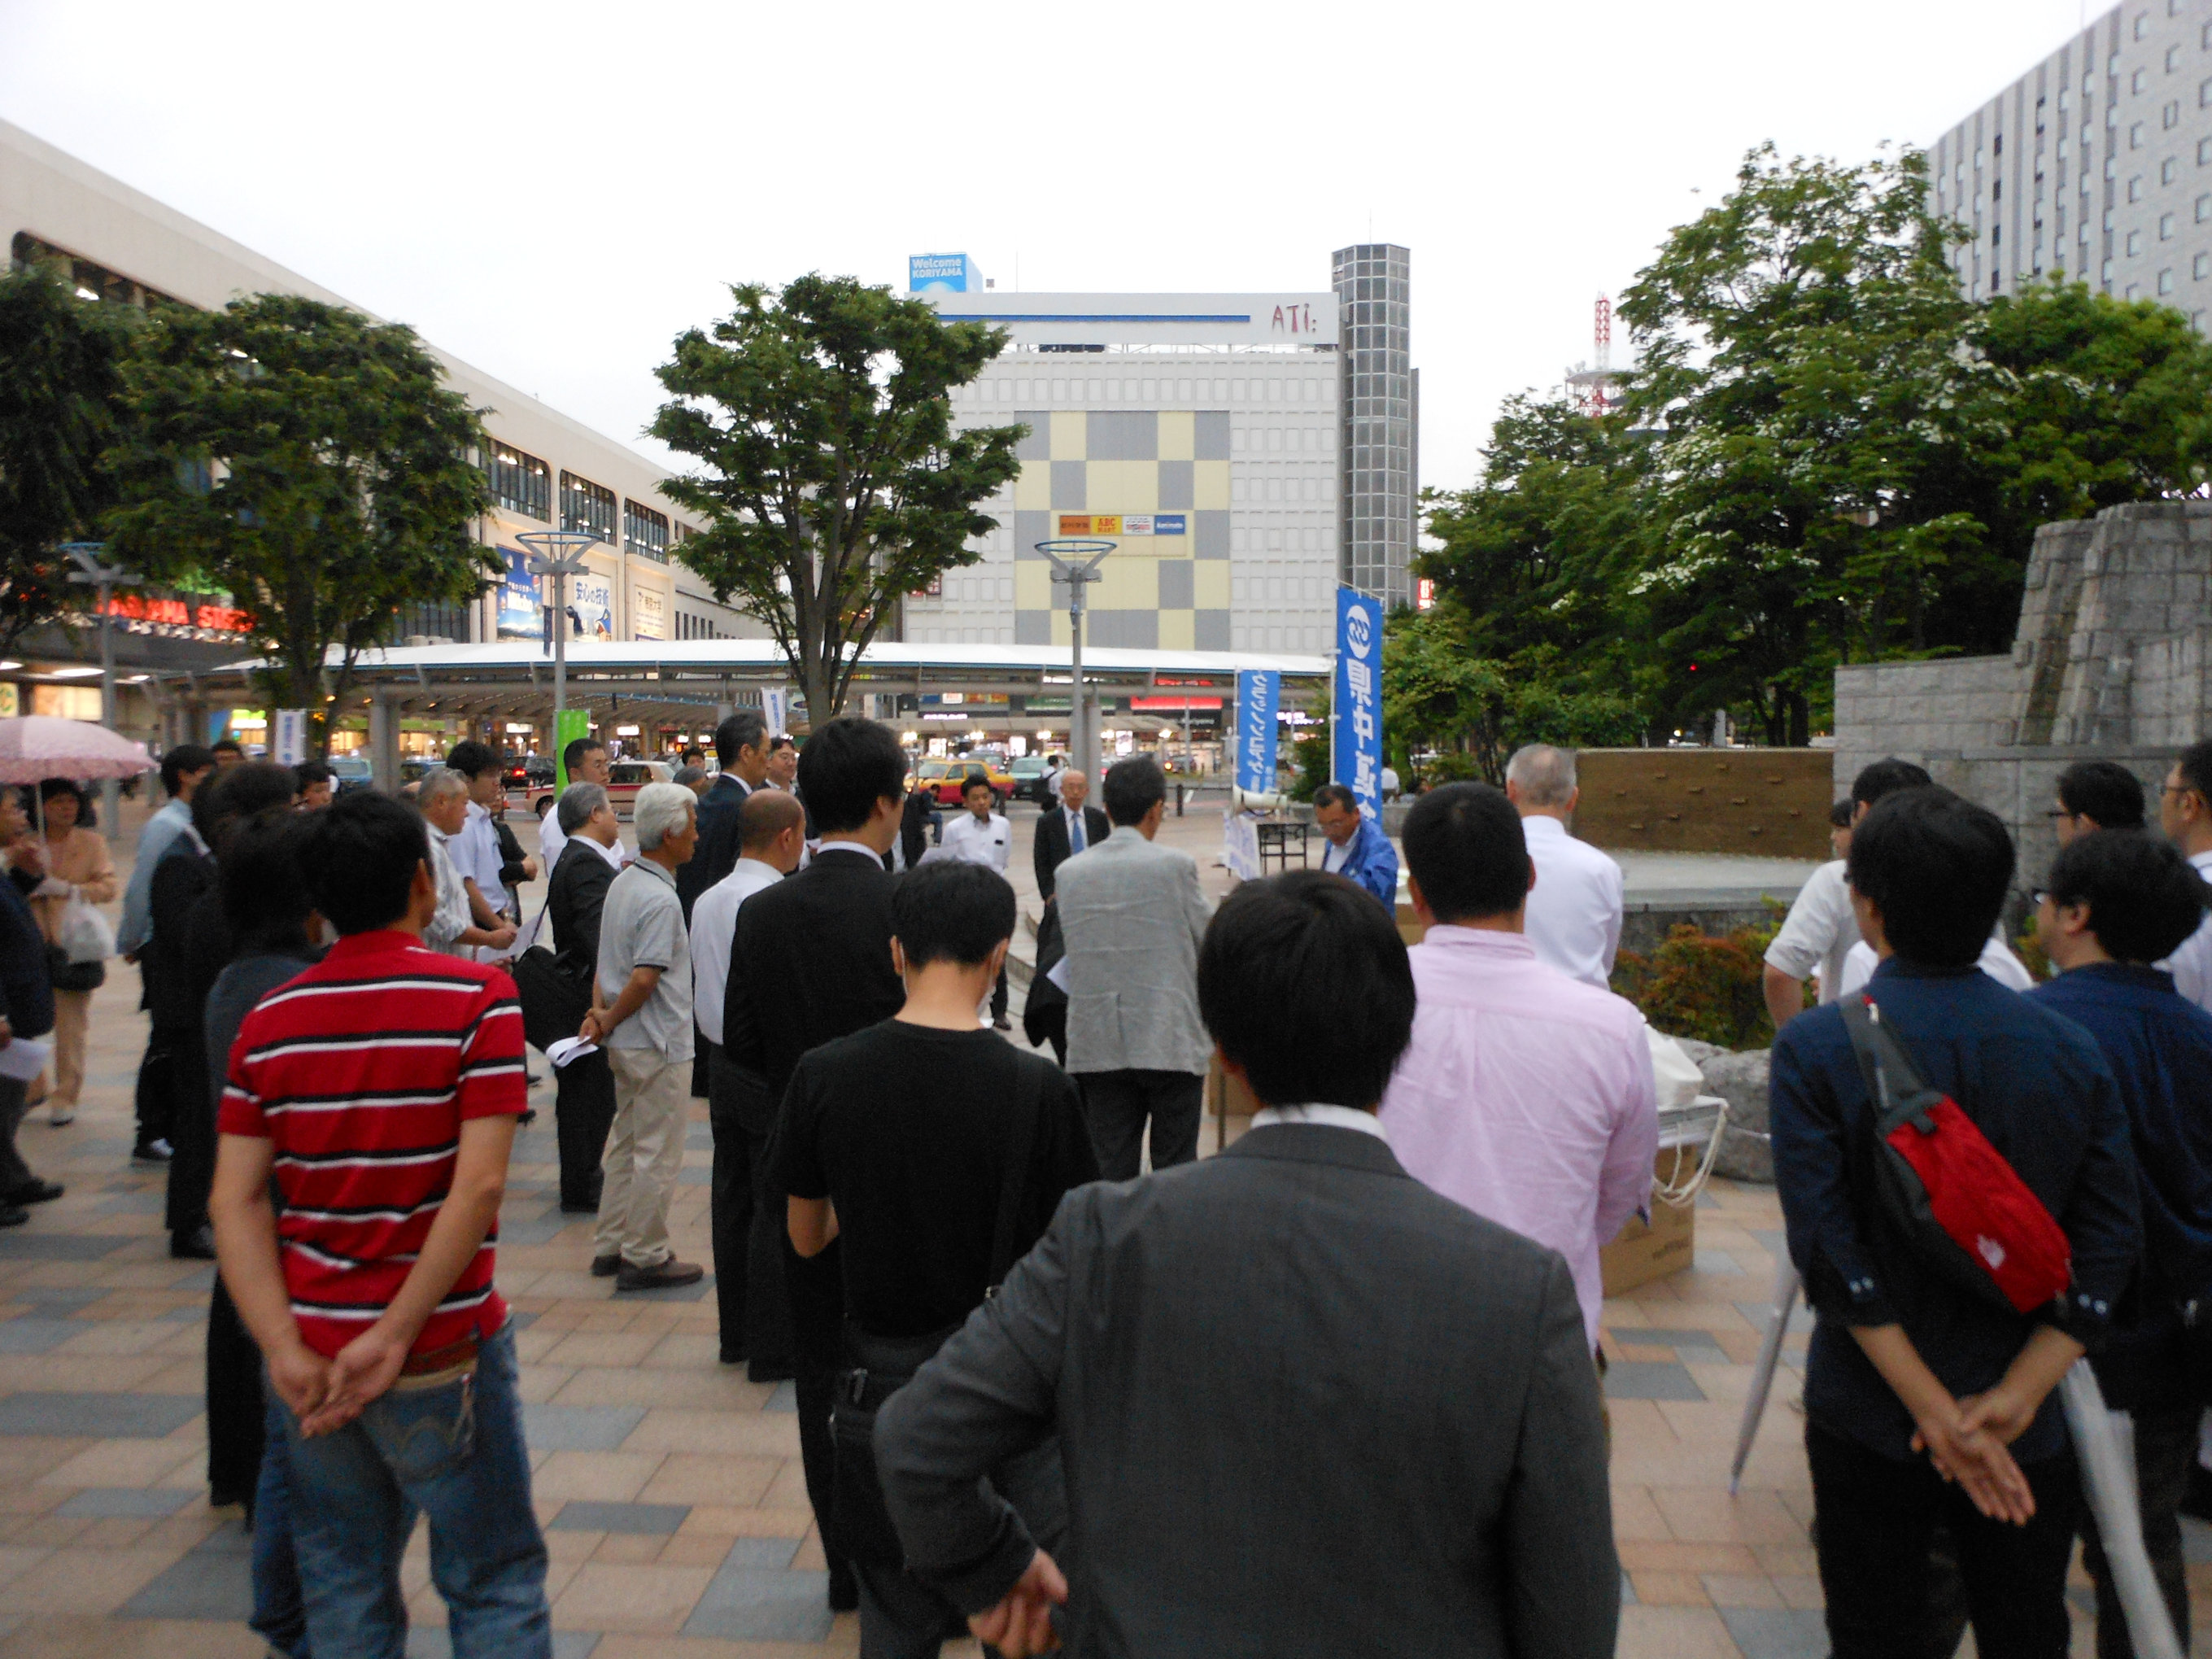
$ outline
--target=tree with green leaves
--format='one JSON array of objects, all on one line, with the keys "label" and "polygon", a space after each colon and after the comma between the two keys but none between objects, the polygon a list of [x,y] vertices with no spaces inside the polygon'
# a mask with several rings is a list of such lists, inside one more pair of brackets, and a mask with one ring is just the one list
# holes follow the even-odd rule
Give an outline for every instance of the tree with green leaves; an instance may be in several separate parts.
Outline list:
[{"label": "tree with green leaves", "polygon": [[1916,152],[1854,166],[1778,158],[1770,144],[1748,155],[1729,198],[1674,232],[1621,303],[1641,352],[1625,402],[1631,421],[1657,430],[1648,496],[1651,536],[1637,582],[1669,662],[1672,713],[1692,716],[1718,706],[1756,708],[1770,744],[1801,743],[1858,623],[1862,653],[1877,654],[1897,618],[1923,617],[1948,562],[1978,545],[1970,526],[1954,519],[1940,532],[1926,527],[1954,512],[1941,480],[1963,449],[1996,435],[1956,408],[1962,331],[1971,308],[1948,261],[1945,234],[1928,213],[1925,164]]},{"label": "tree with green leaves", "polygon": [[411,330],[303,297],[262,294],[234,301],[220,313],[169,309],[152,319],[127,375],[136,416],[118,453],[125,499],[111,517],[115,552],[155,580],[199,580],[229,591],[270,663],[262,678],[272,704],[319,713],[345,696],[362,653],[387,640],[402,605],[473,599],[501,568],[497,553],[472,538],[473,523],[490,504],[485,477],[472,458],[486,442],[477,411],[443,384],[443,369]]},{"label": "tree with green leaves", "polygon": [[716,599],[764,622],[777,642],[817,725],[842,713],[859,657],[906,594],[923,590],[943,572],[976,561],[966,543],[996,526],[976,506],[1017,475],[1020,425],[953,430],[948,392],[974,378],[1005,346],[1006,332],[977,324],[945,322],[932,306],[851,278],[808,274],[777,291],[758,283],[733,286],[734,313],[707,331],[685,331],[657,374],[671,396],[650,426],[651,435],[700,463],[699,471],[665,483],[662,493],[706,517],[708,527],[684,544],[683,557],[714,589]]},{"label": "tree with green leaves", "polygon": [[1426,747],[1466,759],[1443,766],[1445,773],[1469,773],[1503,787],[1505,763],[1517,747],[1539,740],[1577,747],[1633,744],[1644,732],[1644,720],[1632,698],[1596,685],[1563,665],[1558,649],[1546,643],[1527,647],[1508,662],[1480,653],[1479,625],[1455,599],[1448,598],[1429,611],[1396,611],[1386,624],[1383,671],[1383,728],[1407,755]]},{"label": "tree with green leaves", "polygon": [[1620,306],[1642,353],[1625,400],[1629,421],[1652,436],[1643,514],[1647,532],[1632,592],[1645,605],[1662,714],[1694,717],[1717,707],[1755,709],[1769,743],[1802,743],[1827,702],[1838,662],[2008,648],[2033,530],[2044,521],[2196,489],[2212,459],[2212,351],[2179,314],[2150,303],[2124,304],[2057,278],[1981,303],[1962,295],[1948,252],[1966,234],[1930,214],[1923,158],[1911,152],[1856,166],[1780,158],[1766,145],[1748,155],[1729,198],[1672,234]]},{"label": "tree with green leaves", "polygon": [[116,437],[125,362],[139,314],[134,308],[84,301],[42,270],[27,269],[0,274],[0,646],[11,645],[26,630],[74,607],[61,543],[99,538],[102,517],[115,499],[115,483],[104,459]]}]

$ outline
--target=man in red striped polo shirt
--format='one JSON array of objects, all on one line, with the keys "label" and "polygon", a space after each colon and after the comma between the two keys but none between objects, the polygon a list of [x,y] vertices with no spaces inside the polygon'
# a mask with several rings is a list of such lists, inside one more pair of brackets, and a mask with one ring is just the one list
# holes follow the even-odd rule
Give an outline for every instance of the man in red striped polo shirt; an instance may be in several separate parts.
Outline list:
[{"label": "man in red striped polo shirt", "polygon": [[421,937],[438,903],[423,820],[412,806],[376,793],[343,796],[307,830],[301,864],[319,911],[342,936],[322,963],[268,994],[245,1019],[230,1055],[212,1210],[222,1272],[280,1399],[293,1527],[312,1651],[400,1657],[407,1638],[399,1560],[417,1510],[429,1518],[432,1577],[446,1602],[455,1659],[550,1659],[545,1547],[532,1510],[513,1334],[494,1279],[495,1226],[516,1121],[526,1102],[523,1028],[514,985],[503,970],[428,951]]}]

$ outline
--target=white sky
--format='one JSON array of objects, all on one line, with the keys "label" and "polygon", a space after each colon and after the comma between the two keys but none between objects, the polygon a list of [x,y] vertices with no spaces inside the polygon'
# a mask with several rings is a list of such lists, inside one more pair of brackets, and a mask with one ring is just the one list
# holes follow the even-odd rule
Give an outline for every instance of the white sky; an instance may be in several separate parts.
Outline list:
[{"label": "white sky", "polygon": [[1863,158],[1884,139],[1926,143],[2098,13],[2069,0],[1583,0],[1582,4],[1191,0],[1072,4],[478,3],[0,0],[0,115],[605,432],[634,442],[659,400],[651,371],[678,331],[726,310],[726,283],[821,270],[902,285],[908,253],[966,250],[1003,287],[1116,291],[1325,289],[1334,247],[1371,237],[1412,248],[1413,362],[1422,369],[1424,482],[1465,483],[1500,400],[1589,356],[1592,301],[1625,287],[1667,232],[1726,187],[1745,149],[1770,137],[1786,152]]}]

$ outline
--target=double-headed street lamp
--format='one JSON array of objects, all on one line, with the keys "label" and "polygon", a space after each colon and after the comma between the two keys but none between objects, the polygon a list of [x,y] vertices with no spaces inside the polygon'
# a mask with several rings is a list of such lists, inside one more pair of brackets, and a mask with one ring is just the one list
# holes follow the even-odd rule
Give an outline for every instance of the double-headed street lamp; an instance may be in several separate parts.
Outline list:
[{"label": "double-headed street lamp", "polygon": [[1033,545],[1053,566],[1052,582],[1068,586],[1072,643],[1072,684],[1070,741],[1071,764],[1088,774],[1097,769],[1097,734],[1090,730],[1089,712],[1084,694],[1083,642],[1086,586],[1103,580],[1097,568],[1118,544],[1109,540],[1078,538],[1042,541]]},{"label": "double-headed street lamp", "polygon": [[562,745],[562,717],[565,710],[566,579],[586,570],[582,554],[599,539],[590,533],[569,531],[525,532],[516,537],[533,556],[526,566],[531,574],[552,578],[551,615],[555,661],[555,708],[552,745],[557,756]]},{"label": "double-headed street lamp", "polygon": [[[112,604],[114,588],[140,585],[143,578],[100,559],[106,544],[100,541],[62,543],[60,549],[77,568],[67,574],[70,583],[91,586],[95,590],[101,653],[101,724],[111,732],[115,729],[115,696]],[[118,835],[118,783],[112,778],[102,782],[101,805],[105,832],[111,841]]]}]

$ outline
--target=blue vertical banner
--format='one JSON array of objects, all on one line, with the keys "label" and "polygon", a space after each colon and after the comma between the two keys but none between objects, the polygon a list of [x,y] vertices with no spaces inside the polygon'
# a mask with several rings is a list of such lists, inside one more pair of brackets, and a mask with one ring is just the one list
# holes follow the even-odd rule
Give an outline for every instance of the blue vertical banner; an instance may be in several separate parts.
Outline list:
[{"label": "blue vertical banner", "polygon": [[1382,726],[1381,689],[1384,611],[1381,600],[1340,586],[1338,594],[1337,651],[1332,702],[1332,780],[1352,789],[1364,816],[1378,819],[1381,812]]},{"label": "blue vertical banner", "polygon": [[1241,670],[1237,675],[1237,786],[1248,793],[1268,793],[1277,789],[1276,778],[1280,674],[1278,671]]}]

